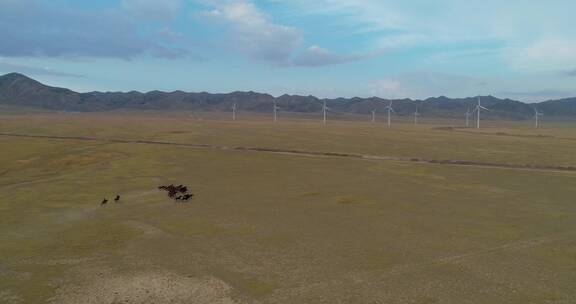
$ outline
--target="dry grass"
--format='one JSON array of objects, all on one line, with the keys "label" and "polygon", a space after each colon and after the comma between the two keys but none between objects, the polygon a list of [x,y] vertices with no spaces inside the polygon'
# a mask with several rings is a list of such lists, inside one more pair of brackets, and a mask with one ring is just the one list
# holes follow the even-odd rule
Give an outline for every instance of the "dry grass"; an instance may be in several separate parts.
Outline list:
[{"label": "dry grass", "polygon": [[[0,303],[164,303],[169,299],[176,303],[571,303],[575,302],[576,260],[576,207],[574,203],[576,174],[422,164],[406,162],[319,157],[134,144],[0,137]],[[482,134],[438,130],[436,125],[402,126],[389,130],[380,125],[349,122],[334,123],[325,128],[306,120],[284,121],[276,125],[260,120],[229,122],[127,113],[121,114],[2,116],[0,132],[167,141],[228,146],[238,146],[512,163],[536,162],[547,165],[575,165],[576,132],[564,127],[536,131],[513,126],[485,129]],[[175,204],[154,188],[169,183],[186,183],[197,196],[188,204]],[[122,194],[122,203],[99,207],[101,198]],[[509,136],[543,134],[549,137]]]}]

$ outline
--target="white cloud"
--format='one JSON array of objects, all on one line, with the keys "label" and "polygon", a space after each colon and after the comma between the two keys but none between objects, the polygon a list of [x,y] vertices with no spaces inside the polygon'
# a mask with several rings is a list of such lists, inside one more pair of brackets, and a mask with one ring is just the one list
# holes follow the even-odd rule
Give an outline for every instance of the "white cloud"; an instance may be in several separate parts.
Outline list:
[{"label": "white cloud", "polygon": [[187,39],[187,36],[181,32],[175,31],[169,27],[166,27],[159,29],[156,33],[157,38],[161,41],[172,42],[178,42]]},{"label": "white cloud", "polygon": [[383,79],[377,80],[370,84],[371,90],[371,95],[381,97],[393,99],[399,99],[406,98],[415,97],[416,94],[408,88],[403,85],[399,80],[390,78],[391,79]]},{"label": "white cloud", "polygon": [[345,62],[347,61],[346,58],[341,57],[334,54],[325,49],[318,46],[311,46],[304,51],[295,58],[294,63],[295,65],[310,66],[319,66]]},{"label": "white cloud", "polygon": [[274,23],[271,18],[259,10],[253,3],[248,1],[237,0],[235,1],[210,1],[205,3],[212,9],[202,12],[205,17],[224,26],[227,34],[228,47],[248,56],[256,59],[278,63],[283,63],[287,62],[292,54],[302,43],[302,35],[296,28]]},{"label": "white cloud", "polygon": [[122,0],[122,5],[125,10],[130,13],[138,17],[142,17],[155,20],[162,21],[169,20],[174,18],[178,15],[181,5],[181,0]]},{"label": "white cloud", "polygon": [[372,53],[352,55],[340,55],[333,53],[326,49],[318,46],[311,46],[296,56],[292,61],[292,65],[297,66],[308,66],[312,67],[339,64],[356,61],[373,56],[377,55],[376,53]]},{"label": "white cloud", "polygon": [[469,96],[473,91],[473,95],[481,95],[487,93],[483,91],[486,84],[484,80],[466,75],[426,72],[414,72],[385,78],[374,81],[369,84],[370,90],[374,96],[389,98],[409,98],[418,99],[427,98],[433,96],[445,96],[454,97]]},{"label": "white cloud", "polygon": [[[553,2],[516,0],[503,1],[499,0],[471,1],[449,0],[413,0],[407,1],[385,0],[274,0],[288,6],[293,6],[303,15],[322,15],[332,17],[339,27],[343,28],[345,33],[356,32],[368,33],[367,39],[371,39],[373,50],[398,50],[433,46],[456,45],[470,49],[492,47],[499,52],[509,66],[515,68],[523,66],[527,69],[541,69],[544,64],[555,66],[573,64],[576,44],[576,29],[573,25],[573,13],[576,9],[576,0],[557,0]],[[529,64],[532,59],[540,64]]]},{"label": "white cloud", "polygon": [[389,1],[361,0],[276,0],[276,2],[280,2],[299,7],[302,14],[311,15],[325,15],[336,16],[339,21],[343,24],[353,24],[360,31],[370,31],[384,29],[401,29],[406,21],[404,16],[394,9]]},{"label": "white cloud", "polygon": [[513,67],[520,70],[524,70],[550,72],[560,71],[566,69],[567,64],[573,65],[576,61],[576,39],[572,41],[569,37],[565,39],[547,39],[536,41],[530,44],[516,47],[512,47],[507,50],[507,56]]},{"label": "white cloud", "polygon": [[69,77],[82,77],[84,76],[72,73],[63,72],[56,70],[50,67],[37,67],[24,64],[14,63],[13,60],[9,60],[5,58],[0,57],[0,73],[7,73],[16,72],[29,75],[39,75],[43,76],[46,75],[50,76]]}]

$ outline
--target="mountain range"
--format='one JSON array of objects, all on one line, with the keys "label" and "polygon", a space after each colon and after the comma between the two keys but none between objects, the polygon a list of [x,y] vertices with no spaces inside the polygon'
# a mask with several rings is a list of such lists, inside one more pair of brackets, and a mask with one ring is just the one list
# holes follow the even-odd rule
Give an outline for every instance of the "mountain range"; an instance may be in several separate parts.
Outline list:
[{"label": "mountain range", "polygon": [[[94,92],[80,93],[68,89],[48,86],[17,72],[0,76],[0,105],[5,105],[60,111],[89,112],[128,109],[175,111],[230,111],[233,104],[236,103],[239,111],[252,112],[271,112],[275,101],[282,111],[289,112],[308,113],[321,111],[324,100],[333,113],[369,114],[374,110],[383,114],[391,101],[397,114],[405,117],[413,114],[417,106],[419,112],[429,117],[462,117],[468,109],[473,109],[477,102],[477,97],[463,98],[434,97],[423,100],[401,99],[384,99],[376,97],[364,98],[346,98],[322,99],[312,96],[284,95],[277,97],[267,94],[255,92],[235,92],[223,94],[204,93],[191,93],[180,91],[169,92],[153,91],[144,93],[135,91],[125,92]],[[533,118],[535,107],[547,116],[562,118],[576,118],[576,97],[529,104],[509,99],[501,99],[491,96],[482,96],[482,105],[490,109],[487,115],[496,118],[519,120]]]}]

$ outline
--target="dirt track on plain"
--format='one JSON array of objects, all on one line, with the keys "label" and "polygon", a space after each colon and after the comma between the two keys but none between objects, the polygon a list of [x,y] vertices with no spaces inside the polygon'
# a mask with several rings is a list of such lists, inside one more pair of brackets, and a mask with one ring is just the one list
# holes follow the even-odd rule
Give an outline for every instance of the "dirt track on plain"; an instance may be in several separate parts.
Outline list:
[{"label": "dirt track on plain", "polygon": [[388,156],[333,152],[310,151],[261,147],[223,146],[204,144],[182,143],[146,140],[112,139],[92,137],[72,136],[36,135],[28,134],[6,133],[0,133],[0,136],[9,137],[61,140],[66,140],[87,141],[108,143],[129,144],[161,145],[230,151],[239,151],[269,153],[302,156],[331,157],[368,160],[407,162],[419,164],[428,164],[473,167],[486,168],[509,169],[535,171],[570,172],[576,172],[576,167],[570,166],[541,165],[537,164],[519,164],[497,163],[462,160],[430,159],[411,157]]}]

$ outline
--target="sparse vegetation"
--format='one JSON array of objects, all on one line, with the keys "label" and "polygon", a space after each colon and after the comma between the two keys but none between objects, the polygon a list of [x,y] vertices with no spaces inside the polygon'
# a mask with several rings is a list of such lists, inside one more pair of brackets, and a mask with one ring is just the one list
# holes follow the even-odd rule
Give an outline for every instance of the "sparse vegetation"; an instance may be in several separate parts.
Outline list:
[{"label": "sparse vegetation", "polygon": [[[323,129],[318,121],[295,119],[274,124],[257,118],[234,122],[207,119],[219,117],[209,112],[202,121],[189,117],[140,113],[120,113],[65,115],[39,114],[0,116],[0,133],[58,136],[62,139],[0,136],[0,303],[160,303],[170,298],[179,303],[202,301],[210,303],[461,303],[463,298],[470,303],[569,303],[576,295],[574,288],[576,263],[574,259],[576,172],[552,169],[576,167],[576,130],[559,124],[535,131],[515,124],[492,125],[486,129],[447,132],[429,120],[418,127],[402,123],[389,130],[382,124],[332,121]],[[156,188],[165,184],[193,186],[195,204],[166,204],[166,194]],[[100,208],[103,193],[121,195],[121,204]],[[102,141],[84,140],[80,137],[102,138]],[[382,156],[370,160],[357,155]],[[151,142],[178,143],[182,145],[155,144]],[[491,167],[474,164],[501,164]]]}]

